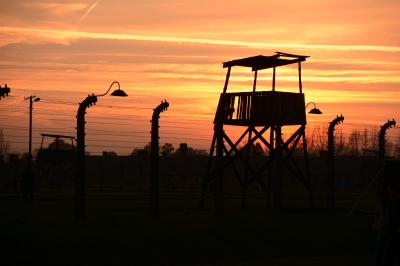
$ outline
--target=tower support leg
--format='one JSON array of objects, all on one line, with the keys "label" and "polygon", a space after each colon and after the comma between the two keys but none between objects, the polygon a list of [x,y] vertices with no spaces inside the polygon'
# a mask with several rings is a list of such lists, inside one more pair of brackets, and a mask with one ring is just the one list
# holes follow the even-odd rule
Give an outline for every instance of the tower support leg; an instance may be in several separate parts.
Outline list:
[{"label": "tower support leg", "polygon": [[304,157],[306,176],[306,181],[305,179],[306,185],[306,189],[308,190],[309,198],[309,203],[311,208],[313,208],[315,206],[313,189],[312,187],[312,183],[310,170],[308,158],[308,154],[306,137],[305,132],[305,126],[303,126],[302,138],[303,146]]},{"label": "tower support leg", "polygon": [[205,199],[207,191],[208,186],[213,177],[213,171],[212,173],[214,158],[214,152],[216,140],[216,132],[214,132],[214,133],[211,146],[208,160],[207,164],[206,173],[205,179],[202,182],[202,189],[200,197],[199,208],[202,209],[204,208],[205,203]]},{"label": "tower support leg", "polygon": [[216,134],[216,167],[215,184],[214,189],[215,187],[215,212],[216,216],[223,216],[224,214],[224,192],[223,185],[224,165],[223,150],[224,146],[223,141],[223,123],[218,123],[220,124],[216,124],[215,128]]},{"label": "tower support leg", "polygon": [[282,210],[282,193],[283,181],[282,160],[282,146],[281,131],[281,127],[277,126],[275,129],[276,136],[275,137],[276,148],[275,151],[274,172],[274,178],[275,182],[274,187],[274,209],[278,211]]},{"label": "tower support leg", "polygon": [[[242,188],[242,194],[241,207],[242,209],[246,209],[247,205],[247,201],[246,203],[247,197],[247,191],[249,184],[249,167],[250,156],[252,145],[251,143],[250,146],[249,144],[246,151],[245,161],[244,176],[244,180]],[[252,142],[252,128],[249,128],[248,133],[248,143],[250,143]]]}]

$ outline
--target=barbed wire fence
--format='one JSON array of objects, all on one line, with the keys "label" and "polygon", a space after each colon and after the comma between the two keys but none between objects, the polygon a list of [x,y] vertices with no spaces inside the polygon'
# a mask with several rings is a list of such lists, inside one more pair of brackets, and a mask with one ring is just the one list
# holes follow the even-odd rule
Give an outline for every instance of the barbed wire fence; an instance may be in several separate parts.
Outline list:
[{"label": "barbed wire fence", "polygon": [[[152,108],[130,107],[114,105],[104,105],[98,104],[95,110],[87,113],[87,147],[90,154],[101,154],[101,148],[105,151],[114,151],[122,155],[128,155],[135,149],[143,148],[149,142],[150,130],[150,115]],[[213,126],[212,122],[214,113],[208,112],[194,112],[185,114],[206,116],[208,118],[184,117],[175,117],[172,109],[170,114],[166,115],[161,123],[162,131],[160,143],[172,143],[176,145],[180,143],[187,143],[197,149],[207,150],[212,137]],[[41,143],[40,133],[58,134],[75,136],[75,113],[59,113],[65,105],[77,107],[77,103],[69,102],[52,102],[42,101],[46,103],[34,110],[33,146],[37,149]],[[14,106],[11,114],[4,104],[0,110],[0,127],[3,131],[5,138],[10,144],[10,152],[25,153],[24,140],[28,138],[28,126],[21,123],[29,117],[28,108]],[[379,132],[380,125],[364,123],[346,123],[337,132],[347,140],[355,132],[368,133]],[[320,131],[327,131],[328,122],[308,122],[307,136],[313,137]],[[396,127],[388,131],[387,137],[388,143],[395,145],[399,144],[400,136],[400,128]],[[107,109],[130,110],[129,114],[120,115],[106,112]],[[174,111],[179,114],[186,113],[183,111]],[[52,107],[47,105],[58,105]]]},{"label": "barbed wire fence", "polygon": [[[104,157],[102,152],[114,152],[119,155],[127,157],[135,150],[143,149],[150,141],[152,106],[129,106],[99,103],[87,113],[86,124],[86,149],[92,157],[88,173],[91,189],[102,190],[146,190],[148,186],[148,166],[146,160],[138,159],[133,163],[125,158],[118,162],[111,157]],[[193,108],[190,112],[174,106],[172,101],[170,110],[165,114],[160,122],[160,144],[171,143],[176,148],[182,143],[186,143],[191,147],[208,153],[212,138],[214,112]],[[42,140],[41,133],[76,136],[76,110],[78,106],[78,102],[56,101],[48,101],[44,99],[35,107],[33,121],[33,150],[41,148]],[[0,128],[3,132],[4,138],[10,145],[9,153],[25,154],[28,149],[28,128],[29,110],[27,106],[3,103],[0,107]],[[188,168],[199,169],[202,163],[201,159],[191,163],[185,162],[186,172],[174,169],[176,165],[164,163],[165,177],[162,186],[171,190],[176,190],[180,183],[184,183],[186,190],[199,190],[204,173],[197,170],[189,172]],[[336,130],[336,137],[343,138],[346,144],[353,137],[359,137],[366,133],[369,140],[377,137],[381,124],[346,122]],[[307,126],[307,138],[317,144],[308,146],[316,152],[326,149],[327,141],[328,121],[316,121],[310,120]],[[387,134],[387,143],[393,148],[389,150],[393,155],[394,149],[400,145],[400,127],[396,127],[389,130]],[[48,186],[60,190],[64,188],[55,180],[48,180]],[[43,148],[47,147],[53,140],[49,139],[43,142]],[[17,180],[12,185],[14,191],[18,190]],[[378,149],[377,143],[368,143],[373,148]],[[192,174],[190,183],[187,176]],[[359,143],[359,149],[364,147]],[[14,173],[16,179],[19,173]],[[231,130],[228,126],[226,130]]]}]

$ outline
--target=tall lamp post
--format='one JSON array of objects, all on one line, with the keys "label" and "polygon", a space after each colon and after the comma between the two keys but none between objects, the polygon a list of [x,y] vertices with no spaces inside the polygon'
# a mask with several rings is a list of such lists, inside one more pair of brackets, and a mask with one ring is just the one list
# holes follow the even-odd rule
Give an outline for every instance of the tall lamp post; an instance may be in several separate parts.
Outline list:
[{"label": "tall lamp post", "polygon": [[33,95],[28,96],[30,97],[25,97],[25,101],[29,99],[30,106],[29,104],[29,163],[33,162],[32,161],[32,118],[33,102],[37,102],[41,99]]},{"label": "tall lamp post", "polygon": [[[315,204],[314,199],[314,194],[312,186],[311,174],[310,165],[308,159],[308,152],[306,136],[305,131],[302,137],[303,145],[304,157],[306,169],[306,171],[308,178],[309,194],[311,207],[314,207]],[[308,113],[308,114],[321,115],[322,111],[316,107],[316,106],[315,102],[309,102],[305,107],[305,111],[306,111],[308,106],[312,103],[313,107]]]},{"label": "tall lamp post", "polygon": [[77,134],[76,143],[77,147],[76,154],[76,163],[77,171],[76,175],[75,184],[75,219],[80,220],[85,220],[85,216],[86,210],[85,211],[86,189],[86,179],[85,156],[85,119],[86,109],[97,103],[97,97],[106,96],[115,83],[119,88],[111,93],[112,96],[128,96],[124,91],[120,89],[120,85],[118,81],[113,81],[105,93],[98,95],[93,94],[86,97],[84,101],[80,103],[77,113]]}]

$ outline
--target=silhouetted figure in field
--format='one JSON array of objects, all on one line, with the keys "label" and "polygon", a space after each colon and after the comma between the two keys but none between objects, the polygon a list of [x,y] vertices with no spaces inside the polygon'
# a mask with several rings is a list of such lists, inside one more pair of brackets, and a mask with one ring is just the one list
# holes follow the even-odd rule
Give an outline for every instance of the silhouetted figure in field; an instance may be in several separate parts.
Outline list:
[{"label": "silhouetted figure in field", "polygon": [[21,181],[21,189],[23,196],[24,200],[27,200],[29,196],[30,201],[33,201],[34,197],[34,179],[35,177],[30,165],[24,170]]},{"label": "silhouetted figure in field", "polygon": [[383,227],[385,236],[385,245],[383,257],[383,264],[381,264],[385,266],[390,265],[395,265],[394,262],[397,258],[397,262],[396,266],[400,264],[400,184],[393,184],[388,187],[388,203],[384,215],[384,223]]}]

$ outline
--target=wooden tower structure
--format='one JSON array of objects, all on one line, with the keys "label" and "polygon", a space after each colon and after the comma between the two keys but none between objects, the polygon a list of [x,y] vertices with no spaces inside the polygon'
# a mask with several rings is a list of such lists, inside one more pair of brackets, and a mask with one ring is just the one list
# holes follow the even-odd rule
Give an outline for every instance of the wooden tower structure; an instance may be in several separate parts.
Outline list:
[{"label": "wooden tower structure", "polygon": [[[203,183],[200,206],[204,208],[205,195],[209,185],[213,183],[215,195],[215,209],[217,215],[223,215],[224,209],[224,168],[231,166],[242,188],[242,208],[246,205],[246,192],[250,184],[257,182],[266,195],[266,206],[279,210],[282,206],[282,174],[283,168],[287,168],[305,187],[308,192],[310,203],[313,204],[313,195],[311,186],[305,134],[306,122],[306,108],[301,77],[301,63],[305,61],[308,56],[297,55],[278,52],[271,56],[262,56],[262,55],[234,60],[223,63],[223,67],[228,69],[224,87],[220,97],[214,120],[214,133],[211,145],[207,170],[207,175]],[[298,64],[298,92],[289,92],[277,91],[275,87],[276,68],[291,64]],[[249,67],[254,73],[254,80],[252,90],[247,92],[228,92],[228,85],[232,67]],[[271,91],[257,91],[257,75],[259,71],[272,68],[273,73]],[[262,166],[257,169],[250,163],[250,152],[254,143],[260,143],[269,154],[263,158]],[[243,128],[243,132],[237,140],[233,140],[224,130],[225,125],[235,126]],[[299,164],[292,155],[300,142],[303,146],[304,158],[304,168]],[[297,129],[284,140],[281,129],[286,126],[293,126]],[[235,164],[239,161],[244,165],[244,171],[239,171]],[[321,113],[315,106],[309,113]]]}]

